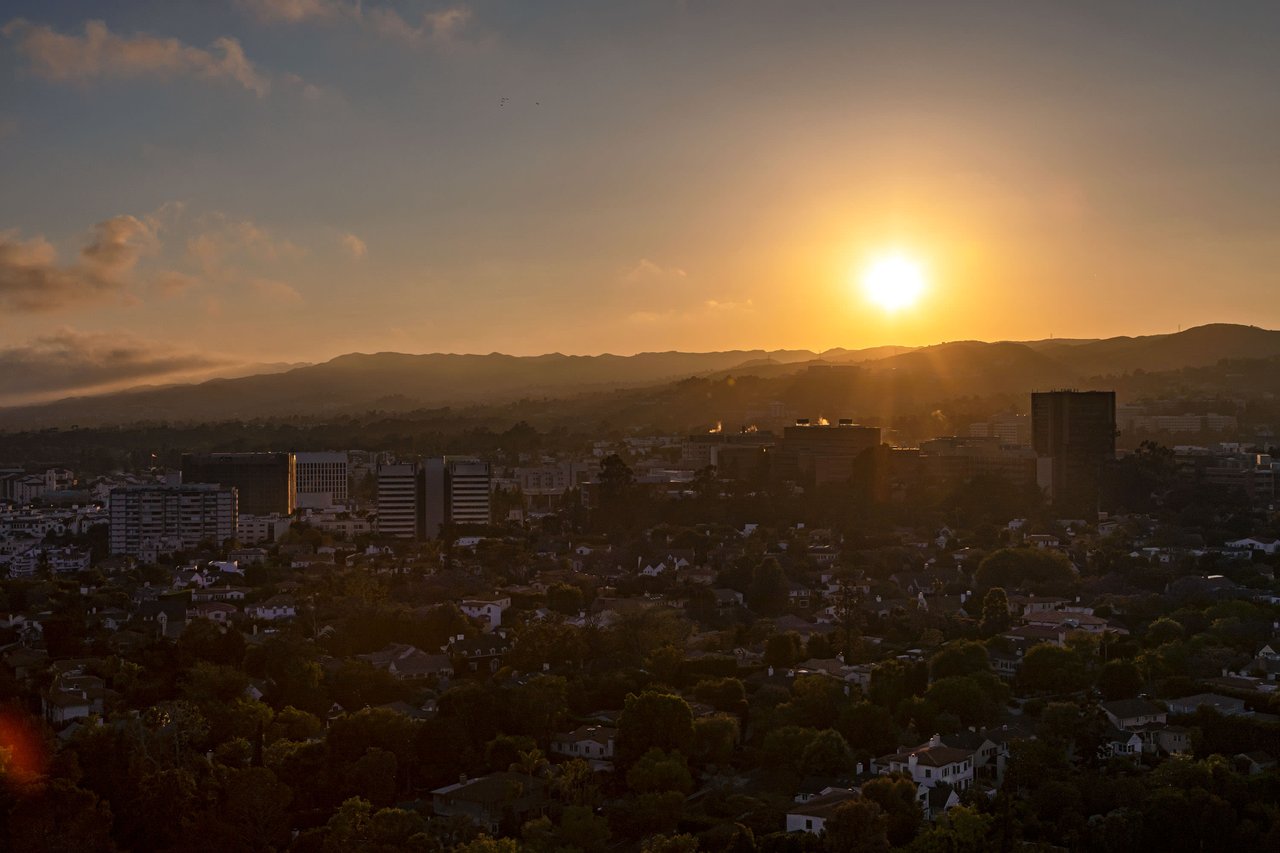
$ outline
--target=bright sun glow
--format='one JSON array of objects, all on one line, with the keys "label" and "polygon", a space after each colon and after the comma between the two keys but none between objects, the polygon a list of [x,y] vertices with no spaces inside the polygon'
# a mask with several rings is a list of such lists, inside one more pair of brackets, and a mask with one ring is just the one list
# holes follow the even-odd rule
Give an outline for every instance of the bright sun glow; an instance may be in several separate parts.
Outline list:
[{"label": "bright sun glow", "polygon": [[914,305],[921,297],[925,288],[925,278],[922,266],[914,260],[901,254],[879,257],[867,267],[862,277],[862,285],[867,298],[887,311],[894,312]]}]

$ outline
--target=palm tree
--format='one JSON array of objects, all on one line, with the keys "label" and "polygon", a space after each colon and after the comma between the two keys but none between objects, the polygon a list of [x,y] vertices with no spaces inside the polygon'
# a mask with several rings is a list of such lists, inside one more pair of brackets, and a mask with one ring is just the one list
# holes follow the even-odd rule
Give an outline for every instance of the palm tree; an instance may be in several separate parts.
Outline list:
[{"label": "palm tree", "polygon": [[509,772],[520,773],[531,778],[542,776],[550,766],[548,761],[540,749],[535,748],[527,751],[518,751],[519,759],[509,766]]}]

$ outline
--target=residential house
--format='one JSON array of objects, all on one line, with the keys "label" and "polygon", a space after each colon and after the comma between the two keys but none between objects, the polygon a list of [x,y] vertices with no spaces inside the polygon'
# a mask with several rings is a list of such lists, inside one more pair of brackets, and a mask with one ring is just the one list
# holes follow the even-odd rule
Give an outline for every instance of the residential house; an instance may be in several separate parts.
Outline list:
[{"label": "residential house", "polygon": [[42,697],[42,707],[46,720],[53,726],[60,727],[77,720],[104,713],[106,694],[105,682],[102,678],[88,674],[84,662],[76,661],[60,661],[54,668],[54,675],[51,685]]},{"label": "residential house", "polygon": [[191,605],[186,611],[187,622],[196,619],[207,619],[221,625],[229,624],[238,612],[237,606],[218,601],[211,601]]},{"label": "residential house", "polygon": [[1101,757],[1109,758],[1114,757],[1136,757],[1142,754],[1144,747],[1144,741],[1142,735],[1137,732],[1120,729],[1112,726],[1105,733],[1102,744],[1099,748],[1099,753]]},{"label": "residential house", "polygon": [[460,602],[459,608],[466,616],[479,620],[485,632],[490,632],[500,627],[503,613],[511,606],[512,601],[510,596],[487,599],[470,599]]},{"label": "residential house", "polygon": [[1027,626],[1055,631],[1081,631],[1092,634],[1100,634],[1107,632],[1127,634],[1127,630],[1110,625],[1106,619],[1083,612],[1052,610],[1029,613],[1024,619]]},{"label": "residential house", "polygon": [[1179,715],[1189,715],[1194,714],[1202,707],[1211,709],[1225,716],[1242,716],[1250,713],[1245,706],[1245,700],[1214,693],[1202,693],[1166,701],[1169,713]]},{"label": "residential house", "polygon": [[[940,735],[934,735],[928,742],[912,749],[905,750],[876,759],[875,766],[881,774],[898,773],[909,776],[918,786],[918,799],[927,819],[931,819],[959,801],[958,794],[974,784],[974,749],[945,746]],[[935,799],[932,795],[931,789],[943,785],[947,786]]]},{"label": "residential house", "polygon": [[280,594],[271,597],[262,602],[245,606],[245,613],[249,618],[264,621],[282,621],[295,618],[297,614],[296,602],[292,596],[285,594]]},{"label": "residential house", "polygon": [[454,670],[451,658],[445,654],[429,654],[412,645],[392,643],[377,652],[357,656],[375,667],[384,670],[399,680],[415,682],[431,679],[448,679],[453,677]]},{"label": "residential house", "polygon": [[549,803],[546,783],[535,777],[513,772],[499,772],[475,779],[461,778],[460,782],[432,790],[432,804],[435,815],[446,817],[466,817],[488,833],[496,834],[506,828],[518,827],[527,819],[544,810]]},{"label": "residential house", "polygon": [[454,658],[462,661],[466,671],[475,672],[496,672],[501,666],[502,657],[510,650],[510,644],[503,631],[496,632],[469,639],[462,635],[455,637],[443,650]]},{"label": "residential house", "polygon": [[1273,649],[1271,645],[1264,645],[1246,670],[1264,678],[1268,681],[1276,681],[1280,674],[1280,653]]},{"label": "residential house", "polygon": [[1233,764],[1242,775],[1259,775],[1276,769],[1277,761],[1270,753],[1260,750],[1238,754],[1233,757]]},{"label": "residential house", "polygon": [[585,725],[569,732],[556,733],[551,737],[550,754],[566,758],[580,758],[588,760],[594,764],[612,762],[615,752],[616,728],[596,725]]},{"label": "residential house", "polygon": [[1270,555],[1280,553],[1280,539],[1269,537],[1251,537],[1227,541],[1226,546],[1233,549],[1240,549],[1258,552]]},{"label": "residential house", "polygon": [[827,788],[820,795],[799,801],[789,809],[786,815],[786,832],[804,832],[820,836],[824,832],[826,821],[832,817],[841,805],[857,799],[860,795],[857,790],[842,788]]},{"label": "residential house", "polygon": [[1113,726],[1121,729],[1132,730],[1153,723],[1167,723],[1167,712],[1157,705],[1145,699],[1134,699],[1101,703],[1101,708]]}]

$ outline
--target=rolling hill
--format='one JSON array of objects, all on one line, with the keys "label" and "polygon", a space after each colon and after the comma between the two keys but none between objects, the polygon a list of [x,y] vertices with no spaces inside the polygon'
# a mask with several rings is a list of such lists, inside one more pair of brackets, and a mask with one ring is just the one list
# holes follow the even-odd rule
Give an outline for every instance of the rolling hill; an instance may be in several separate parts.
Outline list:
[{"label": "rolling hill", "polygon": [[820,354],[804,350],[743,350],[707,353],[662,352],[633,355],[574,356],[555,353],[537,356],[375,353],[342,355],[329,361],[283,371],[193,384],[143,389],[0,410],[0,429],[169,421],[224,421],[263,418],[313,417],[377,409],[404,410],[415,408],[505,403],[522,399],[553,399],[657,385],[691,377],[786,377],[816,366],[843,366],[862,395],[917,399],[972,394],[1011,394],[1052,387],[1079,386],[1142,371],[1170,371],[1211,366],[1223,359],[1262,359],[1280,356],[1280,331],[1215,323],[1165,335],[1087,340],[1048,340],[1024,342],[955,341],[921,348],[879,347],[862,350],[833,349]]}]

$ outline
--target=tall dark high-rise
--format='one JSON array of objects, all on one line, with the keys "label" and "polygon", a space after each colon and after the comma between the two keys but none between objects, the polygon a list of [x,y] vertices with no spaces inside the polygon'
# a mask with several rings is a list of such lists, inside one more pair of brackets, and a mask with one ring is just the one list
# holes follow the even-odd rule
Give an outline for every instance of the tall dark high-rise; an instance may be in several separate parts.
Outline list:
[{"label": "tall dark high-rise", "polygon": [[219,453],[183,454],[181,462],[183,483],[215,483],[236,488],[239,495],[239,513],[253,515],[291,515],[296,506],[296,461],[294,453],[276,452],[258,453]]},{"label": "tall dark high-rise", "polygon": [[1116,407],[1114,391],[1053,391],[1032,394],[1032,430],[1033,446],[1037,456],[1037,480],[1056,508],[1069,511],[1096,512],[1102,475],[1105,466],[1116,459]]}]

